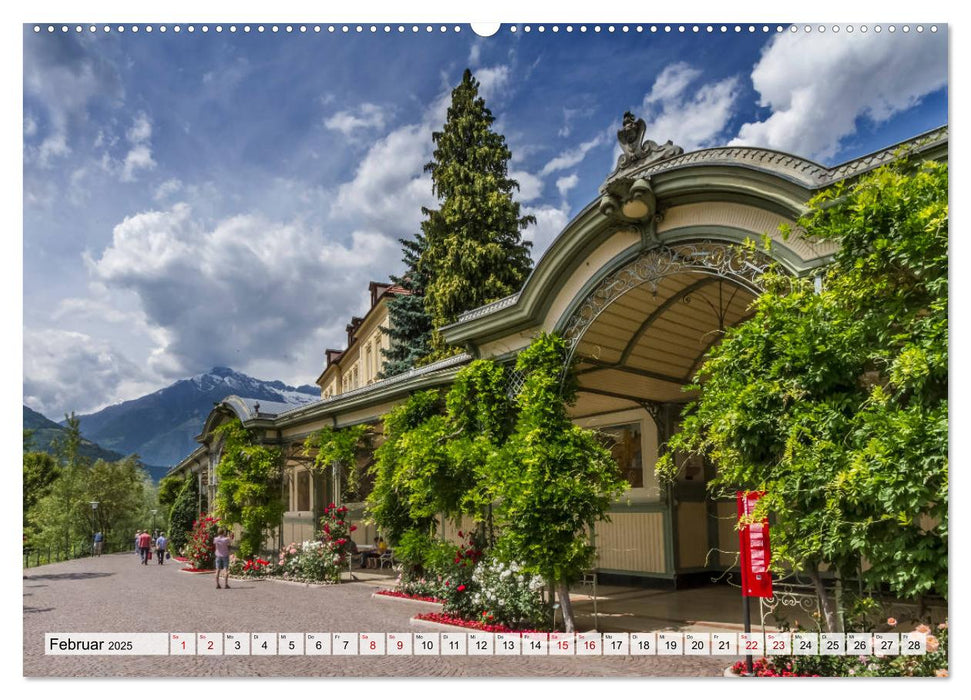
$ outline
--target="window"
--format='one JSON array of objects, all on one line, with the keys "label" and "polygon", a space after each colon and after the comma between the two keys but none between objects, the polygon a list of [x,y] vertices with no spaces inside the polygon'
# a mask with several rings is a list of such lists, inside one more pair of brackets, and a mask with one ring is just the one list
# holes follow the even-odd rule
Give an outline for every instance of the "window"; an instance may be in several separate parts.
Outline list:
[{"label": "window", "polygon": [[643,478],[643,466],[641,440],[641,427],[639,423],[602,427],[599,431],[606,436],[605,446],[610,450],[617,464],[621,477],[627,481],[632,488],[640,488],[644,487]]},{"label": "window", "polygon": [[297,473],[297,485],[296,510],[301,511],[308,511],[311,509],[310,502],[310,472],[302,470]]}]

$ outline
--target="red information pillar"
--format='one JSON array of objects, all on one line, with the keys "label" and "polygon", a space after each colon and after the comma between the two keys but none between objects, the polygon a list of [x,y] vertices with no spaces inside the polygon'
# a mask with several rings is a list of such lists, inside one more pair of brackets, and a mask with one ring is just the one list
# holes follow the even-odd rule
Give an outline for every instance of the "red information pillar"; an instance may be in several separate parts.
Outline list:
[{"label": "red information pillar", "polygon": [[[761,521],[745,525],[739,529],[741,562],[741,581],[743,596],[767,598],[772,596],[772,579],[769,571],[770,555],[769,525],[767,518]],[[737,496],[738,519],[752,514],[759,499],[763,496],[765,492],[744,492],[738,491]]]}]

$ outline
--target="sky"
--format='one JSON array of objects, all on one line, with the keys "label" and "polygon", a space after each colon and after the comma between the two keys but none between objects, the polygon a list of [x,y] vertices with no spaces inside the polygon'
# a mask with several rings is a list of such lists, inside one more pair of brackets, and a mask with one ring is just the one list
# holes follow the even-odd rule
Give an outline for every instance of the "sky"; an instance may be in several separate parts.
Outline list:
[{"label": "sky", "polygon": [[368,282],[402,272],[400,239],[419,231],[422,206],[436,206],[424,165],[432,157],[432,131],[442,128],[451,90],[470,67],[512,153],[511,171],[520,184],[518,201],[538,222],[526,231],[537,260],[566,223],[591,201],[617,160],[616,132],[626,109],[646,119],[648,139],[694,148],[748,144],[786,151],[827,164],[840,163],[947,123],[948,32],[853,32],[755,31],[685,31],[586,31],[504,25],[493,37],[478,37],[465,25],[432,31],[361,31],[293,31],[229,31],[172,28],[122,32],[54,31],[23,30],[23,403],[55,419],[70,411],[83,413],[139,396],[217,365],[292,384],[312,383],[324,366],[324,348],[344,346],[346,322],[368,308]]}]

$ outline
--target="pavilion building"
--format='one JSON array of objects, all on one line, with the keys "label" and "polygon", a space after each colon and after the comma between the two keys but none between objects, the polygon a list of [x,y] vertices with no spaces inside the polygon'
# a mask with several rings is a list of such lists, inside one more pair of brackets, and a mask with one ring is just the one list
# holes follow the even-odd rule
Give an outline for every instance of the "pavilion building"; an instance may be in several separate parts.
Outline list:
[{"label": "pavilion building", "polygon": [[[371,310],[348,326],[348,345],[344,351],[326,350],[326,366],[318,379],[322,399],[294,408],[231,395],[211,411],[198,438],[201,446],[171,471],[193,473],[212,503],[220,446],[212,429],[236,417],[264,441],[281,447],[287,455],[283,488],[290,504],[275,538],[280,543],[309,538],[326,503],[339,500],[340,487],[332,471],[313,472],[302,442],[317,429],[369,423],[380,437],[381,417],[415,391],[449,386],[458,371],[475,357],[510,361],[542,331],[557,332],[566,339],[580,386],[579,399],[570,411],[575,423],[611,434],[618,468],[631,487],[610,508],[610,522],[598,523],[590,536],[596,547],[596,572],[619,579],[666,582],[672,584],[733,566],[738,545],[734,500],[714,500],[705,487],[714,474],[704,459],[684,460],[675,486],[661,489],[653,467],[668,437],[677,429],[681,410],[694,396],[685,390],[709,349],[727,329],[748,317],[764,271],[772,264],[793,276],[813,276],[832,260],[833,244],[810,240],[796,225],[812,195],[841,181],[849,181],[905,155],[922,159],[947,159],[947,127],[830,168],[791,154],[750,147],[710,148],[687,153],[669,142],[659,145],[644,138],[644,122],[627,114],[618,136],[623,154],[593,200],[558,234],[519,292],[463,314],[455,323],[439,329],[446,342],[465,352],[388,379],[379,379],[380,351],[387,346],[387,299],[404,289],[371,282]],[[374,539],[374,527],[363,526],[363,503],[345,503],[359,526],[354,538],[360,543]],[[464,523],[441,522],[440,536],[453,538]]]}]

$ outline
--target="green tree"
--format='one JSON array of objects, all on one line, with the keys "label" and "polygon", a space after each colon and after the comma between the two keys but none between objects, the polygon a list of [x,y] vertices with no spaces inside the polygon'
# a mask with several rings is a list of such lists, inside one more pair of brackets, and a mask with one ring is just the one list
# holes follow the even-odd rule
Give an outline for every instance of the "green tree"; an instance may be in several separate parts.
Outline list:
[{"label": "green tree", "polygon": [[75,547],[85,545],[89,533],[86,515],[80,508],[86,473],[90,466],[90,460],[81,454],[80,449],[82,442],[79,419],[72,413],[66,416],[65,432],[51,443],[60,471],[59,478],[54,481],[49,492],[34,505],[34,512],[27,517],[38,540],[49,546],[69,552]]},{"label": "green tree", "polygon": [[[147,512],[152,502],[146,482],[151,483],[137,456],[132,455],[116,462],[97,461],[86,471],[81,494],[77,505],[79,518],[85,522],[89,537],[99,530],[103,533],[106,542],[118,544],[127,542],[136,527],[148,527],[144,523],[150,517]],[[91,502],[97,502],[97,508],[91,508]]]},{"label": "green tree", "polygon": [[30,515],[39,501],[50,493],[54,483],[60,474],[60,470],[53,456],[43,452],[28,452],[23,455],[23,524],[26,535],[29,528]]},{"label": "green tree", "polygon": [[194,475],[190,475],[185,481],[169,512],[169,531],[170,549],[177,553],[181,552],[188,540],[192,530],[192,524],[201,514],[198,501],[199,494],[198,485]]},{"label": "green tree", "polygon": [[250,431],[244,427],[237,418],[216,428],[214,434],[223,441],[221,457],[216,469],[217,485],[214,513],[225,524],[240,524],[243,529],[239,547],[239,556],[246,558],[257,554],[261,551],[266,533],[279,525],[285,509],[282,491],[282,453],[279,449],[258,443]]},{"label": "green tree", "polygon": [[[767,491],[756,517],[770,512],[776,521],[773,531],[774,566],[808,573],[826,604],[819,569],[824,562],[841,576],[860,576],[874,585],[887,583],[895,594],[909,598],[932,592],[947,597],[948,412],[947,407],[948,177],[946,164],[928,162],[882,168],[854,182],[828,190],[815,197],[799,224],[812,239],[840,244],[833,263],[824,273],[819,291],[811,281],[772,274],[765,276],[766,291],[753,303],[753,318],[730,330],[711,353],[695,379],[701,397],[690,407],[680,432],[669,443],[673,449],[707,456],[718,469],[710,488],[720,496],[744,489]],[[658,462],[659,475],[670,480],[678,471],[670,452]],[[834,611],[827,605],[827,624],[835,627]]]},{"label": "green tree", "polygon": [[162,478],[158,484],[158,504],[163,508],[170,509],[175,502],[185,485],[185,478],[180,475],[176,476],[167,476]]},{"label": "green tree", "polygon": [[518,413],[514,430],[505,445],[490,461],[489,482],[499,534],[496,547],[501,556],[521,562],[527,571],[539,574],[558,591],[567,633],[575,629],[568,589],[591,564],[594,553],[586,535],[595,523],[606,519],[609,505],[628,485],[621,479],[611,454],[597,439],[596,434],[573,424],[566,409],[576,400],[576,387],[566,363],[565,342],[557,336],[544,333],[519,355],[515,369],[524,375],[524,383],[516,398]]},{"label": "green tree", "polygon": [[384,360],[381,378],[395,376],[415,367],[418,361],[430,354],[433,324],[425,302],[425,291],[427,283],[427,275],[419,266],[419,261],[427,246],[424,236],[419,233],[414,240],[400,239],[406,271],[401,277],[392,276],[391,280],[406,292],[393,296],[387,301],[389,316],[388,327],[385,331],[389,337],[389,348],[382,348]]},{"label": "green tree", "polygon": [[[531,269],[530,244],[522,240],[521,231],[536,220],[531,216],[520,216],[520,204],[513,200],[513,190],[518,190],[518,182],[509,178],[507,164],[511,155],[503,136],[492,130],[494,118],[478,93],[479,84],[467,69],[460,84],[454,89],[443,130],[433,133],[435,148],[432,161],[424,167],[431,174],[433,191],[440,201],[439,209],[423,208],[422,232],[426,244],[418,262],[418,268],[427,278],[425,303],[436,329],[452,322],[463,312],[518,291]],[[442,339],[436,335],[432,342],[437,354],[444,354]]]}]

